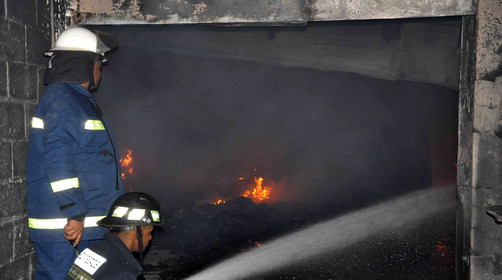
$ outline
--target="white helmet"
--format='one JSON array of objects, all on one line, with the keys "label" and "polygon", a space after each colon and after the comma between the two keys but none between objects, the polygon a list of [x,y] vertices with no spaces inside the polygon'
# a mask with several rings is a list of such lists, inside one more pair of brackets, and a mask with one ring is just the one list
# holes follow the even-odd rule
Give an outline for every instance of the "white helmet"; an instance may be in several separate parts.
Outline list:
[{"label": "white helmet", "polygon": [[56,41],[55,47],[44,53],[47,56],[52,56],[54,51],[78,51],[91,52],[102,55],[106,52],[117,47],[118,46],[116,38],[113,35],[94,30],[92,31],[82,27],[72,27],[62,32]]}]

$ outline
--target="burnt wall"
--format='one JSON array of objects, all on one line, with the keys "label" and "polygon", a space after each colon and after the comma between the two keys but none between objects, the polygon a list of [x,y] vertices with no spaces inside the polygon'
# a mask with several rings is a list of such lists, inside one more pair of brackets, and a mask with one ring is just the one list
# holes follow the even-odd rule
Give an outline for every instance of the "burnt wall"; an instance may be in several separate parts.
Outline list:
[{"label": "burnt wall", "polygon": [[472,150],[473,112],[475,69],[476,16],[467,16],[463,18],[462,31],[462,38],[459,93],[459,122],[458,133],[459,137],[457,163],[457,201],[456,256],[457,264],[456,275],[457,279],[467,279],[469,271],[469,264],[466,257],[470,252],[470,212],[472,176]]},{"label": "burnt wall", "polygon": [[486,213],[486,206],[502,204],[502,139],[498,136],[502,126],[502,31],[501,27],[502,15],[502,2],[493,0],[480,0],[478,4],[477,21],[477,34],[473,109],[472,152],[472,189],[470,223],[469,230],[471,251],[469,256],[463,258],[470,263],[470,279],[500,279],[502,272],[502,226],[496,224]]},{"label": "burnt wall", "polygon": [[447,1],[437,0],[410,1],[394,0],[366,0],[344,1],[320,0],[278,0],[256,1],[244,0],[213,1],[145,0],[123,1],[79,0],[69,1],[71,10],[67,19],[67,23],[98,24],[184,24],[212,23],[270,25],[287,24],[305,24],[314,21],[330,21],[398,18],[435,17],[472,14],[474,10],[473,0],[451,0]]},{"label": "burnt wall", "polygon": [[43,90],[42,78],[45,60],[41,53],[50,46],[51,38],[50,20],[51,3],[45,0],[9,0],[0,2],[0,202],[0,279],[29,279],[33,277],[34,268],[36,260],[33,248],[28,238],[27,215],[25,200],[25,164],[27,149],[27,142],[31,117],[34,112],[36,103]]}]

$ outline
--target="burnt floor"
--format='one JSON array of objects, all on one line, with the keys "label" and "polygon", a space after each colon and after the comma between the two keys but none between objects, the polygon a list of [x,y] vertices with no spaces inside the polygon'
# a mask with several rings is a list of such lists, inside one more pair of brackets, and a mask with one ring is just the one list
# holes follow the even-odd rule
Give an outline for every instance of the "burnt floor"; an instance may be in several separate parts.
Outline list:
[{"label": "burnt floor", "polygon": [[[151,252],[157,256],[147,255],[145,269],[147,279],[183,279],[216,263],[257,246],[257,241],[266,245],[266,240],[287,231],[305,227],[322,219],[317,215],[307,215],[286,216],[285,212],[280,211],[287,206],[261,205],[247,205],[242,201],[238,201],[240,210],[226,212],[222,208],[212,207],[208,205],[180,213],[178,217],[170,220],[171,225],[163,231],[155,234],[156,241]],[[455,231],[455,209],[448,212],[428,220],[405,232],[395,232],[376,235],[340,250],[327,252],[301,262],[277,270],[248,278],[255,280],[296,279],[455,279],[454,243]],[[158,257],[159,250],[165,250],[165,257]],[[158,258],[151,266],[152,258]]]}]

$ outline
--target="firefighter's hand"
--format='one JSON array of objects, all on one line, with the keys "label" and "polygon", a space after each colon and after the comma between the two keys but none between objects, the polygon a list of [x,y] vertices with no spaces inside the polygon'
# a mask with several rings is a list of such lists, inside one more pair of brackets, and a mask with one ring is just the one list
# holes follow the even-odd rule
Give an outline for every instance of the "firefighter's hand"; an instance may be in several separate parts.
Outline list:
[{"label": "firefighter's hand", "polygon": [[64,228],[64,236],[67,240],[72,241],[73,241],[73,247],[76,247],[79,243],[82,237],[84,229],[84,223],[79,221],[73,220],[70,219]]}]

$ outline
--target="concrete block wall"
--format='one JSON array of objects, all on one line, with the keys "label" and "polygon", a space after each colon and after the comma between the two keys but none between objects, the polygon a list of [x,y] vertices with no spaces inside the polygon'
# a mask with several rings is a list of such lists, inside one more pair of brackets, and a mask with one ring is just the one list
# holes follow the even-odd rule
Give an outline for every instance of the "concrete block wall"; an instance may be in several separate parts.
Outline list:
[{"label": "concrete block wall", "polygon": [[44,89],[43,80],[43,74],[47,59],[41,54],[51,46],[51,0],[0,0],[0,202],[0,279],[33,279],[34,270],[36,259],[32,244],[29,242],[27,222],[27,215],[25,199],[25,164],[27,149],[27,141],[30,129],[32,116],[37,102]]},{"label": "concrete block wall", "polygon": [[474,88],[472,147],[472,180],[470,236],[470,243],[471,249],[469,261],[470,265],[470,279],[502,279],[502,225],[496,223],[491,217],[486,214],[486,207],[494,205],[502,205],[502,140],[498,132],[502,131],[502,2],[498,0],[478,0],[477,20],[476,65]]}]

